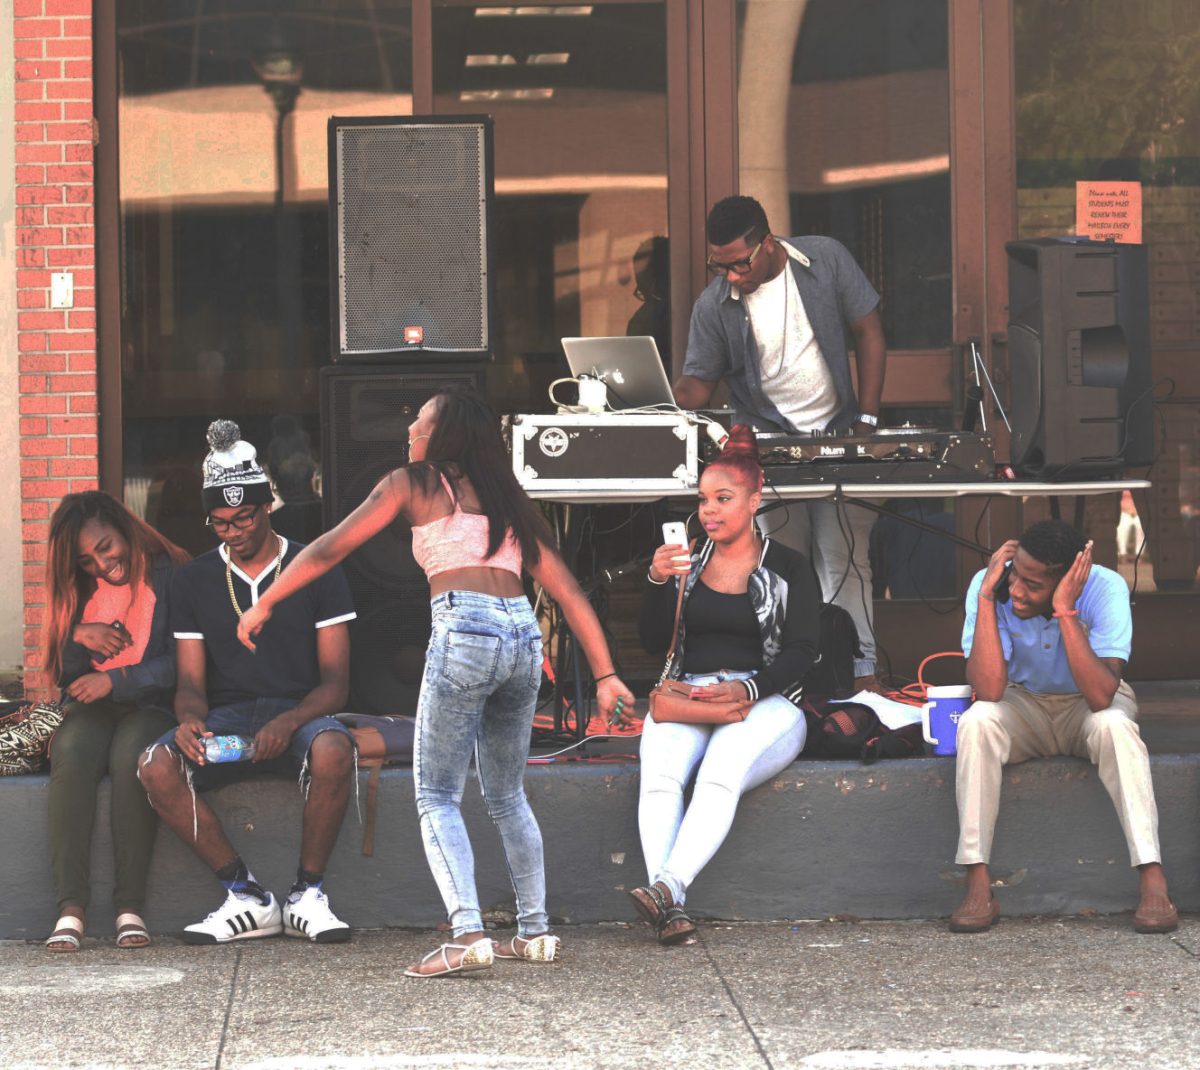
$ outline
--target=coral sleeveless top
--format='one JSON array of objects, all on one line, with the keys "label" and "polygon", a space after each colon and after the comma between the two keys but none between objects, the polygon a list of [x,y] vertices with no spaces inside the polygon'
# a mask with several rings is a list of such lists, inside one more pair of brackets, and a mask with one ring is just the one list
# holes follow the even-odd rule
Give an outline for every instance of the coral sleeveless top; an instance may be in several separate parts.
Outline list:
[{"label": "coral sleeveless top", "polygon": [[156,601],[156,595],[150,583],[144,579],[135,587],[131,585],[115,586],[97,579],[97,588],[85,606],[79,620],[85,623],[112,623],[120,620],[133,638],[133,644],[109,659],[93,658],[92,663],[94,668],[105,670],[136,665],[142,661],[149,640]]},{"label": "coral sleeveless top", "polygon": [[501,569],[522,576],[522,555],[520,546],[510,530],[494,555],[486,557],[489,523],[487,515],[465,512],[448,480],[439,473],[444,487],[453,504],[453,511],[445,516],[412,529],[412,549],[414,557],[428,578],[455,569],[482,567]]}]

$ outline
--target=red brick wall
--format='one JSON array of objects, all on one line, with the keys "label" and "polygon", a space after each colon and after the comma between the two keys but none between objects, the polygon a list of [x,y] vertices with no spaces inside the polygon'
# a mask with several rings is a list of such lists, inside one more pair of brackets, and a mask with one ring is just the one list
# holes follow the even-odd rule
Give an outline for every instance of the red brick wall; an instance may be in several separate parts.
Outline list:
[{"label": "red brick wall", "polygon": [[[17,279],[24,591],[26,689],[34,694],[46,684],[39,672],[38,637],[44,604],[43,570],[49,514],[65,492],[96,488],[98,478],[93,157],[92,0],[13,0],[15,70]],[[50,274],[57,271],[74,272],[74,307],[67,311],[50,309]]]}]

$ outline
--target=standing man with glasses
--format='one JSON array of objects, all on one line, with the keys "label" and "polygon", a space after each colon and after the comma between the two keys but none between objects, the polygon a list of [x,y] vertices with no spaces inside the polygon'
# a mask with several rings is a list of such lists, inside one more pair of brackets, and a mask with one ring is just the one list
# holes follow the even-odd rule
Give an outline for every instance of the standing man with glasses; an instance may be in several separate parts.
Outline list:
[{"label": "standing man with glasses", "polygon": [[[722,378],[728,383],[736,423],[748,423],[758,431],[790,433],[848,431],[867,435],[877,430],[886,363],[886,348],[879,310],[880,298],[848,250],[836,240],[821,235],[783,239],[772,234],[763,208],[754,198],[737,196],[718,201],[707,218],[708,268],[714,277],[694,305],[683,372],[673,388],[678,405],[692,410],[708,406]],[[829,501],[789,502],[786,508],[760,518],[769,534],[812,559],[824,598],[845,608],[854,620],[862,653],[855,660],[856,689],[878,690],[868,548],[875,514],[863,508]],[[853,339],[859,389],[855,395],[847,347],[847,330]]]},{"label": "standing man with glasses", "polygon": [[[354,770],[353,737],[333,714],[343,709],[349,689],[349,622],[355,615],[347,582],[339,568],[278,606],[253,654],[236,639],[239,620],[303,547],[273,532],[269,518],[273,491],[250,443],[241,440],[238,425],[222,419],[210,425],[207,438],[212,449],[204,461],[203,505],[220,545],[179,570],[172,585],[171,624],[176,642],[178,673],[175,707],[178,726],[145,751],[138,773],[159,816],[211,868],[227,892],[225,903],[203,920],[184,928],[185,943],[218,943],[285,933],[321,943],[349,940],[350,927],[334,915],[323,889],[324,873],[347,807]],[[256,879],[227,838],[212,808],[195,793],[264,772],[297,776],[305,797],[299,868],[283,906]],[[206,758],[205,741],[216,736],[239,736],[254,743],[252,759],[213,764]]]}]

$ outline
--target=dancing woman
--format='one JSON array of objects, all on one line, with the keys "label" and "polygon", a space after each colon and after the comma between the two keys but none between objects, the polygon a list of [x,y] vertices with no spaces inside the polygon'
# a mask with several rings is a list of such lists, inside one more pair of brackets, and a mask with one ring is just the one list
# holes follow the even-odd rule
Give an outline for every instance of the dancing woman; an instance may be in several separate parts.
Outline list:
[{"label": "dancing woman", "polygon": [[114,903],[118,948],[135,949],[151,943],[143,913],[147,874],[158,821],[136,776],[139,753],[173,723],[171,711],[176,672],[174,643],[168,625],[168,594],[172,575],[188,555],[102,491],[66,495],[51,517],[46,570],[47,608],[43,637],[43,670],[62,688],[68,714],[50,744],[49,833],[59,918],[45,946],[56,953],[77,951],[84,933],[90,896],[90,855],[98,786],[106,771],[111,777],[111,823],[114,852]]},{"label": "dancing woman", "polygon": [[[807,727],[799,703],[800,683],[818,654],[820,600],[813,569],[804,555],[760,535],[755,523],[764,478],[751,430],[735,426],[723,452],[707,466],[700,480],[698,516],[706,536],[690,559],[679,545],[659,546],[651,563],[640,619],[641,637],[648,651],[665,654],[672,637],[679,583],[684,583],[684,598],[674,653],[666,675],[693,685],[693,698],[711,701],[755,700],[744,721],[725,725],[660,723],[647,716],[641,741],[640,836],[650,883],[629,892],[637,909],[665,945],[688,941],[697,927],[683,908],[688,888],[728,835],[740,796],[786,769],[803,747]],[[690,805],[684,806],[684,788],[694,774],[696,781]]]},{"label": "dancing woman", "polygon": [[[414,765],[418,809],[427,858],[445,904],[454,938],[409,967],[408,977],[442,976],[489,968],[494,958],[548,961],[558,956],[559,939],[549,933],[541,834],[524,792],[524,773],[543,660],[541,628],[525,595],[522,577],[525,571],[561,605],[596,679],[600,713],[621,721],[632,707],[633,696],[614,671],[602,628],[584,594],[551,544],[542,516],[514,478],[494,411],[473,392],[450,389],[425,403],[409,430],[409,465],[387,474],[357,511],[302,551],[240,623],[239,636],[248,647],[279,602],[301,589],[400,517],[413,526],[412,553],[430,580],[433,624],[419,700]],[[484,931],[475,883],[473,853],[459,807],[473,753],[488,810],[499,831],[516,899],[518,934],[494,945]]]}]

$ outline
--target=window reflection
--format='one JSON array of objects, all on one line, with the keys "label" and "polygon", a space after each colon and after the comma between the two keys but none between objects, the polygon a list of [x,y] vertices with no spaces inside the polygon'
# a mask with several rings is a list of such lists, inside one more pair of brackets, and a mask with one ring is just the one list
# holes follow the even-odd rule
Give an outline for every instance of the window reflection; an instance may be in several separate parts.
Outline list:
[{"label": "window reflection", "polygon": [[740,192],[760,199],[775,230],[782,235],[820,234],[835,237],[850,249],[882,297],[881,311],[890,350],[944,348],[951,343],[948,24],[946,0],[738,0],[738,100]]},{"label": "window reflection", "polygon": [[[203,5],[187,0],[120,0],[117,5],[120,144],[122,371],[126,499],[169,536],[194,551],[208,548],[199,503],[199,469],[207,423],[216,416],[233,417],[264,458],[284,417],[294,439],[305,434],[314,460],[318,435],[317,370],[330,356],[326,122],[330,115],[411,115],[411,0],[299,0]],[[292,498],[306,500],[303,473],[288,471],[282,480]]]},{"label": "window reflection", "polygon": [[[489,113],[495,120],[496,200],[494,245],[496,273],[496,361],[488,370],[488,396],[502,411],[546,411],[548,382],[566,372],[559,339],[571,335],[655,334],[665,359],[669,359],[669,305],[666,272],[658,269],[665,252],[667,207],[665,15],[663,3],[531,4],[460,3],[435,0],[433,26],[435,111],[441,114]],[[656,240],[658,252],[648,269],[638,252]]]},{"label": "window reflection", "polygon": [[[849,249],[882,297],[881,312],[889,350],[948,348],[952,327],[949,141],[948,17],[946,0],[738,0],[738,98],[739,192],[759,198],[777,234],[834,236]],[[940,537],[888,518],[875,524],[871,553],[875,597],[929,599],[955,595],[955,557]],[[895,511],[949,532],[955,528],[954,502],[891,501]],[[947,409],[887,407],[886,423],[949,428],[954,415]]]},{"label": "window reflection", "polygon": [[1075,182],[1089,179],[1142,182],[1143,240],[1148,248],[1153,379],[1171,378],[1174,395],[1158,407],[1159,457],[1149,473],[1152,491],[1120,500],[1116,493],[1089,507],[1089,520],[1115,534],[1103,540],[1105,558],[1140,589],[1194,590],[1200,564],[1200,444],[1196,404],[1186,401],[1200,395],[1200,374],[1193,356],[1200,341],[1200,309],[1194,289],[1200,270],[1195,224],[1200,198],[1200,82],[1195,71],[1196,6],[1192,0],[1166,0],[1150,5],[1132,5],[1113,0],[1097,0],[1085,5],[1065,5],[1049,0],[1019,0],[1014,4],[1018,231],[1021,238],[1072,234],[1075,223]]}]

